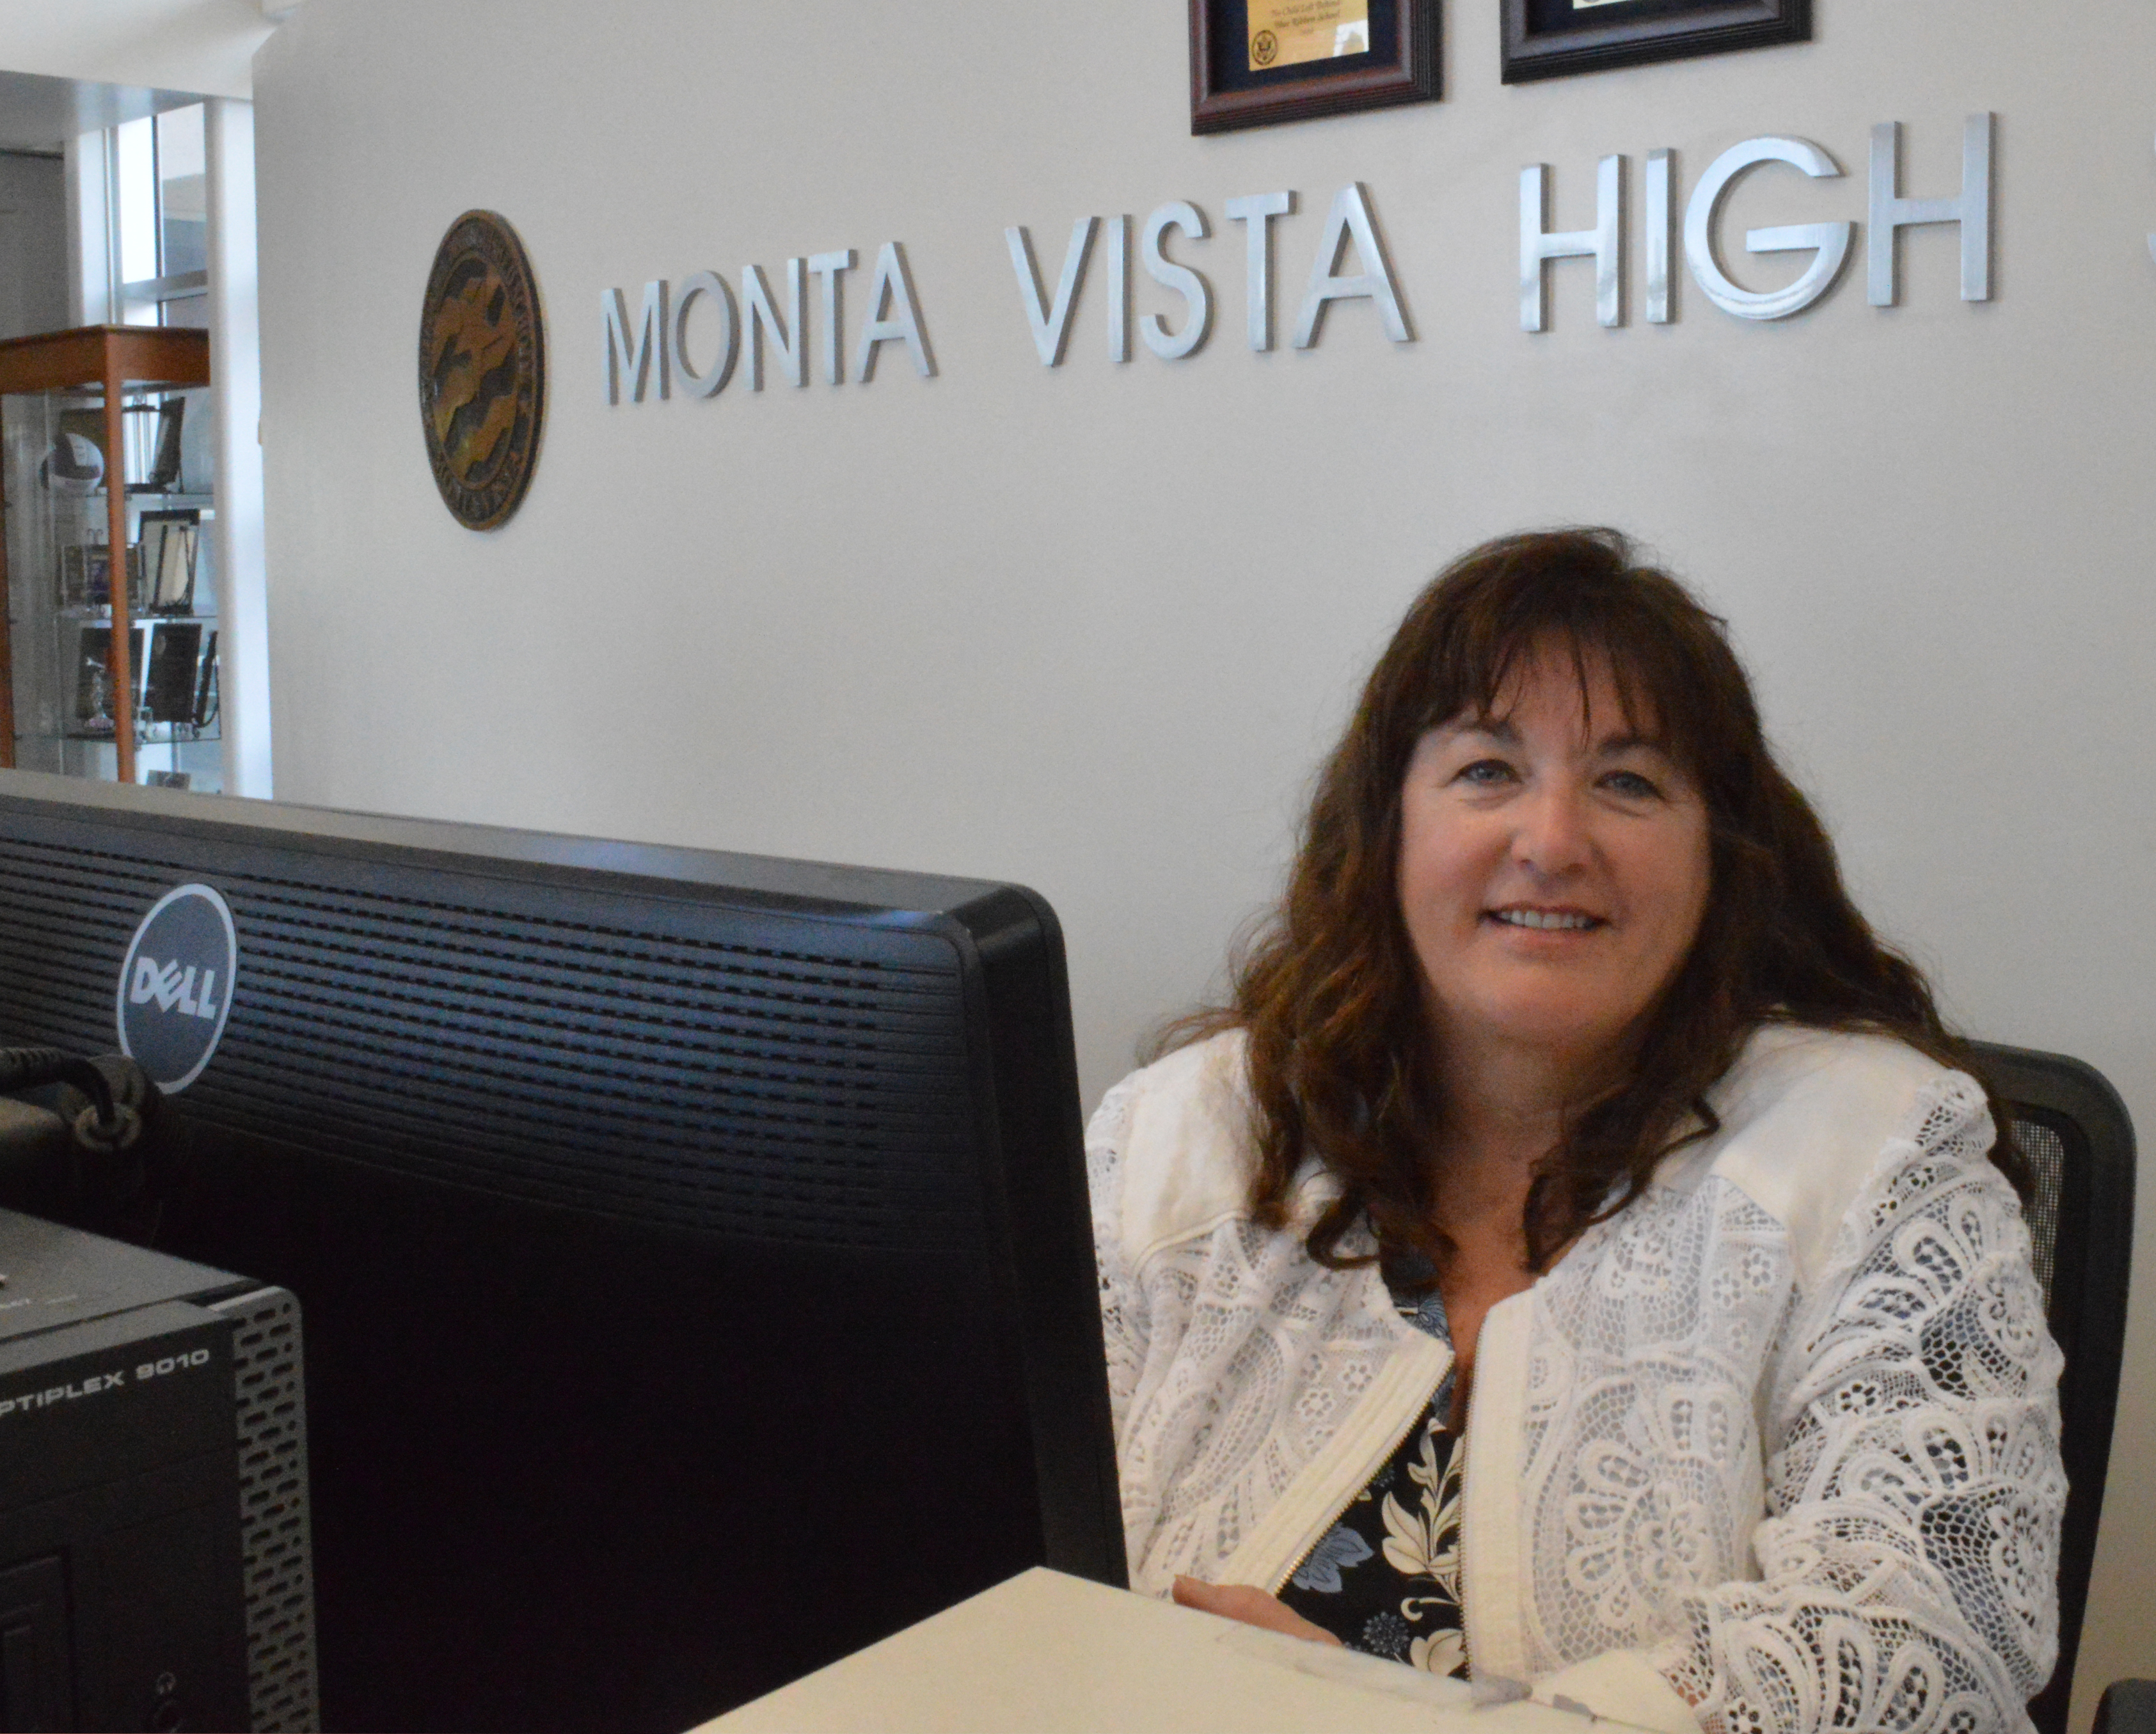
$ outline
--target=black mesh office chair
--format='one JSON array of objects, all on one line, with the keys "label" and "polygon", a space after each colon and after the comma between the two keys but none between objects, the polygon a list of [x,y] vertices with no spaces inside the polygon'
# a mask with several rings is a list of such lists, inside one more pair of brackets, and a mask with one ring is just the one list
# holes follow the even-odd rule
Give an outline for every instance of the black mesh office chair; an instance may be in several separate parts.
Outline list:
[{"label": "black mesh office chair", "polygon": [[2065,1465],[2070,1484],[2060,1549],[2060,1658],[2051,1682],[2029,1706],[2038,1734],[2064,1734],[2097,1536],[2122,1362],[2133,1223],[2134,1141],[2125,1106],[2108,1082],[2090,1066],[2066,1056],[1979,1043],[1976,1056],[2008,1109],[2016,1143],[2033,1171],[2036,1187],[2026,1210],[2037,1275],[2045,1290],[2050,1326],[2066,1357],[2060,1389]]},{"label": "black mesh office chair", "polygon": [[2102,1695],[2094,1717],[2091,1734],[2156,1734],[2156,1680],[2130,1680],[2114,1682]]}]

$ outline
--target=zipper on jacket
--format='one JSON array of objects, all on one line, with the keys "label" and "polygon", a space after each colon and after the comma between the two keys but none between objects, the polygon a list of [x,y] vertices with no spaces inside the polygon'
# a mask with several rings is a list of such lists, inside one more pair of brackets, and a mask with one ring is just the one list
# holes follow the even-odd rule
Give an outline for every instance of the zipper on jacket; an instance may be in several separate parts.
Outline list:
[{"label": "zipper on jacket", "polygon": [[1343,1511],[1365,1487],[1422,1415],[1454,1360],[1448,1346],[1403,1324],[1403,1340],[1352,1409],[1342,1428],[1292,1479],[1281,1497],[1219,1564],[1224,1580],[1258,1585],[1275,1592],[1308,1558]]},{"label": "zipper on jacket", "polygon": [[[1476,1454],[1471,1444],[1478,1408],[1475,1390],[1471,1387],[1458,1448],[1465,1454],[1461,1473],[1460,1599],[1462,1653],[1466,1663],[1469,1682],[1472,1684],[1478,1677],[1471,1631],[1473,1622],[1468,1606],[1467,1563],[1472,1555],[1470,1545],[1470,1523],[1476,1509],[1468,1482],[1473,1472]],[[1487,1313],[1483,1324],[1486,1333]]]},{"label": "zipper on jacket", "polygon": [[[1480,1681],[1471,1633],[1476,1623],[1469,1591],[1470,1564],[1479,1557],[1487,1564],[1491,1537],[1475,1522],[1479,1504],[1470,1490],[1477,1454],[1474,1442],[1478,1418],[1489,1406],[1481,1400],[1487,1393],[1471,1387],[1469,1405],[1458,1448],[1466,1452],[1461,1476],[1461,1639],[1471,1683]],[[1478,1343],[1477,1365],[1481,1362],[1481,1350],[1491,1345],[1491,1321],[1509,1322],[1499,1316],[1522,1306],[1532,1311],[1532,1286],[1498,1303],[1486,1314]],[[1486,1606],[1481,1616],[1484,1622],[1499,1615]],[[1513,1682],[1525,1694],[1525,1682]],[[1485,1701],[1478,1696],[1478,1707]]]},{"label": "zipper on jacket", "polygon": [[[1367,1489],[1370,1480],[1399,1449],[1430,1407],[1427,1399],[1396,1432],[1355,1483],[1343,1501],[1327,1516],[1311,1539],[1267,1588],[1276,1598],[1296,1574],[1306,1563],[1349,1507]],[[1465,1496],[1463,1482],[1463,1518]]]},{"label": "zipper on jacket", "polygon": [[1472,1470],[1473,1457],[1469,1444],[1475,1410],[1471,1383],[1467,1394],[1467,1405],[1455,1448],[1461,1454],[1460,1494],[1460,1569],[1459,1573],[1461,1648],[1468,1680],[1471,1685],[1476,1672],[1468,1613],[1466,1563],[1468,1557],[1467,1516],[1472,1507],[1469,1494],[1468,1478]]}]

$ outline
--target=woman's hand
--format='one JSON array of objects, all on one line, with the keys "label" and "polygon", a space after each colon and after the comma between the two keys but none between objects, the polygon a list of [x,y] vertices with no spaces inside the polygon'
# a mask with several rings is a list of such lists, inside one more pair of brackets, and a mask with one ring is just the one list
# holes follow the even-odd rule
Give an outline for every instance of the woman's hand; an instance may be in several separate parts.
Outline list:
[{"label": "woman's hand", "polygon": [[1178,1604],[1310,1641],[1342,1646],[1342,1640],[1335,1634],[1299,1616],[1276,1597],[1251,1584],[1215,1585],[1187,1576],[1178,1576],[1173,1585],[1173,1599]]}]

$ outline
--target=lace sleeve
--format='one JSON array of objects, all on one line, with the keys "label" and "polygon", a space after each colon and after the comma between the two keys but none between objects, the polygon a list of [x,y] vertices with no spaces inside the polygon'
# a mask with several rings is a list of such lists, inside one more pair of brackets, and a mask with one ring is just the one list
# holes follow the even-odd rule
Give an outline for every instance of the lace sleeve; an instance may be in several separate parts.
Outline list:
[{"label": "lace sleeve", "polygon": [[1086,1164],[1113,1429],[1120,1450],[1130,1403],[1143,1366],[1146,1341],[1146,1318],[1142,1295],[1132,1279],[1122,1246],[1121,1229],[1122,1162],[1131,1125],[1136,1080],[1128,1078],[1109,1091],[1088,1124],[1086,1140]]},{"label": "lace sleeve", "polygon": [[1767,1421],[1767,1516],[1753,1538],[1763,1582],[1728,1583],[1684,1598],[1687,1630],[1651,1657],[1714,1734],[1801,1734],[1840,1727],[1978,1733],[2026,1728],[2025,1701],[2046,1680],[2056,1656],[2056,1556],[2065,1491],[2056,1388],[2061,1356],[2050,1338],[2015,1198],[1985,1154],[1993,1134],[1980,1092],[1957,1075],[1928,1110],[1917,1136],[1890,1147],[1846,1219],[1821,1277],[1789,1321],[1776,1368]]}]

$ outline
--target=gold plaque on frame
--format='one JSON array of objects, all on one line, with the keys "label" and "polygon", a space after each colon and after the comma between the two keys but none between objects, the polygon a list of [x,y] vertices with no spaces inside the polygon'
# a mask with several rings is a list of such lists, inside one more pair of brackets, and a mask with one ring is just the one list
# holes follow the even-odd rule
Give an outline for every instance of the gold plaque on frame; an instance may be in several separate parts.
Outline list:
[{"label": "gold plaque on frame", "polygon": [[514,513],[527,489],[537,457],[545,408],[544,322],[535,279],[519,239],[506,220],[492,212],[472,210],[455,219],[434,259],[423,307],[418,350],[418,387],[425,441],[434,479],[444,502],[457,520],[473,529],[496,528]]},{"label": "gold plaque on frame", "polygon": [[1255,71],[1368,52],[1370,49],[1368,0],[1247,0],[1250,70]]}]

